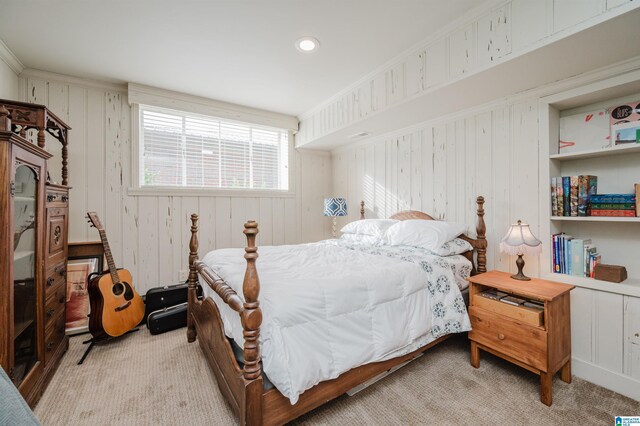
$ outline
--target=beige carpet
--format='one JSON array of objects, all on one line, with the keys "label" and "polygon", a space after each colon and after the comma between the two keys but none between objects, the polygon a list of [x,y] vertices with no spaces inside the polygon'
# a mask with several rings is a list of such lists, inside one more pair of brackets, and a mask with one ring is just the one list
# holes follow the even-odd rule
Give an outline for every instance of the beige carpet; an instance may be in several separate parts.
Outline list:
[{"label": "beige carpet", "polygon": [[[299,424],[345,425],[402,424],[458,424],[491,425],[499,424],[534,425],[614,425],[613,415],[640,415],[640,403],[576,378],[570,386],[556,378],[554,382],[554,404],[549,408],[540,403],[538,397],[538,376],[482,353],[481,369],[475,370],[468,363],[468,341],[457,337],[435,347],[418,360],[353,397],[342,396],[298,420]],[[86,336],[72,337],[69,351],[35,411],[44,425],[223,425],[236,423],[234,417],[219,391],[197,344],[186,344],[185,329],[153,337],[145,329],[107,345],[96,347],[82,367],[76,365],[85,347],[81,343]]]}]

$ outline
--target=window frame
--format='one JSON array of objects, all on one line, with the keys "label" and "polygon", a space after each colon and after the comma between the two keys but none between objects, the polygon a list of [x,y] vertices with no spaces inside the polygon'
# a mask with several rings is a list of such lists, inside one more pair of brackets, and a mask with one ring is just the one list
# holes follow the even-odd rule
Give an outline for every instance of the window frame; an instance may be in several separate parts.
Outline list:
[{"label": "window frame", "polygon": [[[182,113],[187,115],[206,116],[226,121],[235,121],[242,124],[255,125],[251,123],[227,119],[204,114],[193,113],[183,110],[145,104],[141,105],[136,103],[131,105],[132,142],[131,147],[132,185],[128,189],[127,193],[131,196],[214,196],[237,197],[248,197],[291,198],[295,197],[295,160],[294,153],[295,147],[294,134],[291,130],[279,129],[288,132],[288,156],[287,161],[288,177],[288,190],[274,189],[230,188],[211,188],[195,186],[144,186],[140,180],[140,172],[143,160],[142,153],[143,147],[142,143],[140,122],[141,118],[141,106],[154,110]],[[259,127],[269,128],[269,126],[254,124]]]}]

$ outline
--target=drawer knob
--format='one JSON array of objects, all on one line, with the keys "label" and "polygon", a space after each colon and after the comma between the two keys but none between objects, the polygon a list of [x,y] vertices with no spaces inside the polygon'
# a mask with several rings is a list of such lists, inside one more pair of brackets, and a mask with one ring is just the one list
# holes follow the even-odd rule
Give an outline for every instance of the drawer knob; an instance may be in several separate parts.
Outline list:
[{"label": "drawer knob", "polygon": [[640,337],[640,333],[635,333],[635,337]]},{"label": "drawer knob", "polygon": [[504,340],[505,339],[505,335],[501,333],[497,335],[499,336],[497,337],[501,340]]},{"label": "drawer knob", "polygon": [[49,287],[53,285],[54,281],[55,281],[54,278],[50,277],[48,277],[46,283],[48,287],[49,285]]},{"label": "drawer knob", "polygon": [[68,200],[68,196],[64,196],[64,195],[61,197],[62,201],[63,202],[67,202]]},{"label": "drawer knob", "polygon": [[48,343],[46,348],[47,352],[49,352],[53,349],[54,345],[54,342],[50,342]]},{"label": "drawer knob", "polygon": [[66,274],[66,268],[64,266],[60,266],[55,268],[55,273],[56,271],[59,275],[64,277]]},{"label": "drawer knob", "polygon": [[46,312],[47,316],[50,317],[54,315],[52,314],[56,311],[54,309],[50,308],[48,308]]},{"label": "drawer knob", "polygon": [[65,299],[65,296],[63,295],[61,295],[58,300],[60,304],[64,303]]}]

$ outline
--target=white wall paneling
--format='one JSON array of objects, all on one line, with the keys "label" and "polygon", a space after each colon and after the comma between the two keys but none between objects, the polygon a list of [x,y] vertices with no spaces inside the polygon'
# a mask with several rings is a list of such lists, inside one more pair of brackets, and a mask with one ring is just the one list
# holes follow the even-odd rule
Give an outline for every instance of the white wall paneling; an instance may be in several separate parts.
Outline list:
[{"label": "white wall paneling", "polygon": [[[417,101],[437,90],[442,90],[481,72],[488,72],[493,67],[534,51],[553,51],[551,45],[560,40],[608,22],[613,27],[604,34],[613,34],[616,27],[612,20],[639,7],[639,1],[603,0],[507,0],[489,2],[458,20],[395,58],[301,116],[298,144],[319,147],[329,146],[335,148],[341,140],[344,131],[357,132],[376,125],[371,116],[386,111],[390,112],[384,117],[398,121],[401,127],[412,125],[395,117],[391,112],[411,100]],[[589,36],[585,36],[588,40],[560,53],[554,52],[544,59],[549,63],[540,64],[540,57],[523,69],[495,71],[493,82],[499,87],[504,79],[517,79],[516,74],[531,74],[517,91],[530,90],[533,77],[547,72],[531,72],[532,67],[541,66],[561,72],[557,62],[558,55],[575,54],[575,50],[583,45],[585,49],[593,46]],[[590,68],[578,69],[532,84],[543,85],[596,68],[590,63]],[[598,66],[605,66],[636,54],[619,50],[620,57],[605,60]],[[461,101],[460,108],[470,108],[468,97]],[[599,58],[608,53],[614,54],[614,49],[603,50]],[[385,127],[379,134],[395,130]],[[478,105],[491,100],[487,95]],[[437,119],[437,114],[423,119]],[[594,39],[604,40],[601,33]],[[500,96],[508,96],[513,93],[506,93]]]},{"label": "white wall paneling", "polygon": [[[499,253],[498,244],[510,224],[519,218],[529,221],[534,231],[538,233],[538,119],[537,100],[530,99],[505,104],[450,120],[426,123],[386,137],[376,138],[333,151],[333,169],[334,193],[348,197],[350,207],[355,206],[360,199],[365,200],[368,217],[387,217],[400,210],[415,209],[424,211],[439,219],[462,222],[468,225],[471,232],[475,232],[475,199],[477,195],[484,195],[489,247],[488,266],[508,270],[514,268],[514,259]],[[538,260],[534,257],[526,260],[528,273],[538,275]],[[357,219],[357,211],[350,211],[349,220]]]},{"label": "white wall paneling", "polygon": [[[200,251],[202,255],[215,248],[244,246],[243,223],[253,218],[260,223],[259,245],[294,243],[319,240],[330,236],[330,223],[322,214],[322,199],[331,195],[331,158],[327,152],[296,151],[292,166],[294,194],[288,197],[272,197],[267,194],[254,197],[230,196],[152,196],[129,196],[127,189],[132,186],[131,109],[128,102],[126,89],[77,80],[39,72],[34,76],[28,71],[20,79],[20,100],[46,104],[71,125],[69,151],[70,214],[69,233],[71,242],[98,240],[97,232],[88,226],[84,217],[87,211],[95,210],[105,224],[110,244],[117,264],[131,270],[138,290],[143,293],[151,287],[178,282],[181,273],[187,266],[190,213],[200,213]],[[59,162],[54,158],[50,163],[54,167]]]}]

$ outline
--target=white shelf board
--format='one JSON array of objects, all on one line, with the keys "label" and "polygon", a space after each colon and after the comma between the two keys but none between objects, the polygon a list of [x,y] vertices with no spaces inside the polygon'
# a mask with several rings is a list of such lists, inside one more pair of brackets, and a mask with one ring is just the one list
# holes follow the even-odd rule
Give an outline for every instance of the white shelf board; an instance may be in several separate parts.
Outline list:
[{"label": "white shelf board", "polygon": [[582,277],[555,273],[545,274],[544,279],[574,285],[577,287],[587,288],[595,290],[631,296],[640,297],[640,279],[629,278],[621,283],[616,283],[598,280],[591,278]]},{"label": "white shelf board", "polygon": [[640,223],[640,217],[614,217],[592,216],[573,217],[565,216],[552,216],[549,218],[553,221],[563,221],[586,222],[619,222],[636,223]]},{"label": "white shelf board", "polygon": [[550,159],[555,160],[570,160],[590,158],[608,156],[628,154],[640,153],[640,144],[629,144],[627,145],[621,145],[608,148],[587,151],[558,154],[554,154],[550,155]]}]

